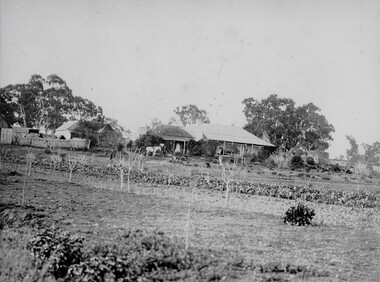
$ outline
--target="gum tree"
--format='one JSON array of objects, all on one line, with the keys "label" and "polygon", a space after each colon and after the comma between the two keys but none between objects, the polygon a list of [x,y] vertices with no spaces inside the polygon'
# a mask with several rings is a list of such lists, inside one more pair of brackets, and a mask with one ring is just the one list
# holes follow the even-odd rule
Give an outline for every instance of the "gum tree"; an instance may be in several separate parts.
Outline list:
[{"label": "gum tree", "polygon": [[277,94],[273,94],[268,97],[259,101],[252,97],[247,98],[242,101],[245,107],[243,111],[248,123],[243,128],[255,135],[262,137],[265,132],[268,136],[272,144],[287,150],[300,145],[308,150],[325,150],[329,146],[328,141],[332,140],[331,133],[335,131],[334,128],[320,112],[321,110],[312,103],[310,103],[297,107],[292,99],[286,98],[280,98]]}]

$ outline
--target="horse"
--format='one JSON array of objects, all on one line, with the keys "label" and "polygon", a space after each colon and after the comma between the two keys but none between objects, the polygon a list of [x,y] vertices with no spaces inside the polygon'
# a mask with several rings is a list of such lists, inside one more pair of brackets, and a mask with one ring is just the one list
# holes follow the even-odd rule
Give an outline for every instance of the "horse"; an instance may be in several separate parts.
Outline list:
[{"label": "horse", "polygon": [[162,146],[161,145],[159,146],[152,146],[146,147],[146,156],[148,156],[150,152],[151,154],[152,152],[152,156],[156,156],[155,155],[157,151],[161,151],[162,150]]}]

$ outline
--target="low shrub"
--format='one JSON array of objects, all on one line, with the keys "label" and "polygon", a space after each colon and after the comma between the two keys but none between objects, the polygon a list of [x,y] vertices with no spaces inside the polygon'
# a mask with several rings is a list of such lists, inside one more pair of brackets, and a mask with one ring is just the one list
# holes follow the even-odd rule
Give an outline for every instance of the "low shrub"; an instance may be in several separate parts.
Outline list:
[{"label": "low shrub", "polygon": [[314,159],[314,158],[309,156],[309,157],[306,158],[306,163],[311,166],[315,166],[316,164],[315,160]]},{"label": "low shrub", "polygon": [[271,158],[267,158],[267,159],[263,161],[263,163],[266,167],[271,168],[277,167],[276,166],[276,165],[275,161]]},{"label": "low shrub", "polygon": [[310,225],[312,220],[315,215],[315,211],[312,209],[301,203],[297,203],[299,204],[295,207],[291,207],[286,211],[284,219],[284,223],[290,223],[293,225],[301,226]]},{"label": "low shrub", "polygon": [[227,254],[207,249],[193,248],[186,249],[184,245],[174,239],[167,237],[164,233],[159,231],[147,232],[139,230],[127,231],[122,235],[105,242],[101,241],[84,246],[82,238],[56,229],[46,229],[33,236],[27,245],[27,249],[31,250],[34,258],[30,263],[35,269],[34,273],[39,273],[40,277],[52,277],[60,281],[228,281],[238,277],[247,270],[255,270],[263,276],[285,273],[302,277],[326,275],[313,269],[298,265],[258,264],[251,261],[246,261],[237,255]]},{"label": "low shrub", "polygon": [[277,154],[275,155],[270,156],[270,159],[272,159],[277,167],[282,168],[287,168],[289,166],[289,162],[287,157],[284,155]]},{"label": "low shrub", "polygon": [[329,170],[333,172],[341,172],[342,169],[341,168],[339,164],[332,164],[328,166]]},{"label": "low shrub", "polygon": [[[29,251],[25,247],[29,239],[33,236],[30,232],[30,229],[24,229],[9,228],[11,229],[2,230],[0,240],[0,281],[12,282],[27,281],[39,281],[38,279],[41,275],[41,271],[38,271],[35,265],[32,257]],[[45,278],[49,278],[46,275]]]},{"label": "low shrub", "polygon": [[[194,281],[218,281],[231,275],[231,270],[236,263],[232,258],[225,259],[219,254],[210,250],[196,249],[192,249],[186,250],[185,246],[164,235],[163,232],[155,231],[151,233],[147,233],[140,230],[130,231],[114,240],[115,243],[105,243],[97,245],[89,252],[84,260],[80,264],[72,265],[66,278],[70,281],[181,281],[185,280]],[[243,270],[246,265],[244,264],[239,267]]]},{"label": "low shrub", "polygon": [[293,156],[290,160],[290,167],[293,168],[302,168],[304,165],[304,163],[301,156],[298,156],[297,155]]},{"label": "low shrub", "polygon": [[260,161],[257,154],[245,154],[244,157],[251,163],[259,162]]},{"label": "low shrub", "polygon": [[367,176],[368,177],[371,173],[370,169],[368,167],[365,163],[359,163],[361,162],[354,164],[354,169],[353,169],[355,174],[363,176]]},{"label": "low shrub", "polygon": [[83,252],[82,250],[84,238],[77,236],[73,236],[69,233],[53,228],[47,228],[41,230],[34,238],[29,241],[27,247],[33,254],[36,265],[40,269],[47,264],[48,266],[47,272],[53,275],[57,279],[65,277],[70,266],[81,262],[83,258]]}]

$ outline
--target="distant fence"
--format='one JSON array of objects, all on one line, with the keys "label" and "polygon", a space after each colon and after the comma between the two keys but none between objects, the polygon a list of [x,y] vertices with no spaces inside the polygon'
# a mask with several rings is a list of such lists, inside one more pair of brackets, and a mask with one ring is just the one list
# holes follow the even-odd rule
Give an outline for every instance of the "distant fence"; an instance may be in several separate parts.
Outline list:
[{"label": "distant fence", "polygon": [[23,137],[19,137],[15,143],[22,146],[29,146],[43,148],[48,148],[55,149],[59,148],[74,149],[88,149],[90,144],[90,141],[86,139],[74,139],[66,140],[50,138],[37,138]]}]

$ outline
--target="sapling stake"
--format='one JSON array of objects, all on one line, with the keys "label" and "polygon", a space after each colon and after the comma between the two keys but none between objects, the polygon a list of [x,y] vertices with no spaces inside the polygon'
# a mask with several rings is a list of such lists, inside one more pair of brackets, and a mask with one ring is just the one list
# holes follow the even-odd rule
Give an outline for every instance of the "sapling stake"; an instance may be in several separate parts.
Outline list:
[{"label": "sapling stake", "polygon": [[167,162],[163,162],[162,165],[166,168],[168,175],[168,185],[171,185],[171,179],[172,173],[174,170],[176,166],[176,164],[175,163]]},{"label": "sapling stake", "polygon": [[56,167],[59,162],[61,162],[61,158],[58,154],[54,154],[50,156],[51,160],[51,161],[53,165],[53,169],[56,170]]},{"label": "sapling stake", "polygon": [[9,151],[9,149],[7,150],[6,151],[4,146],[3,148],[0,155],[0,170],[2,167],[2,163],[6,156]]},{"label": "sapling stake", "polygon": [[22,195],[21,206],[24,206],[24,202],[25,194],[26,183],[28,168],[28,164],[26,164],[25,171],[24,179],[23,184],[23,190]]},{"label": "sapling stake", "polygon": [[28,152],[25,157],[26,163],[24,179],[23,185],[23,189],[22,196],[21,205],[24,206],[25,197],[26,181],[28,173],[29,173],[30,176],[31,167],[31,163],[35,160],[35,154],[32,152]]},{"label": "sapling stake", "polygon": [[191,211],[194,200],[194,196],[195,188],[196,184],[194,180],[191,196],[191,200],[189,201],[187,215],[186,219],[185,232],[185,249],[188,250],[189,244],[189,236],[191,221]]},{"label": "sapling stake", "polygon": [[130,176],[131,172],[134,167],[136,162],[138,159],[140,150],[136,148],[132,153],[132,150],[128,150],[126,159],[121,159],[119,163],[120,167],[121,191],[123,189],[123,185],[124,169],[126,169],[128,173],[127,174],[127,188],[128,192],[131,192],[130,185]]},{"label": "sapling stake", "polygon": [[74,155],[73,159],[70,154],[69,156],[68,164],[69,168],[69,182],[71,182],[72,178],[72,173],[78,163],[83,164],[87,163],[86,162],[86,160],[85,156],[81,156],[75,157]]},{"label": "sapling stake", "polygon": [[226,185],[226,198],[225,202],[226,206],[228,204],[230,188],[230,184],[233,179],[234,176],[239,174],[240,172],[240,170],[234,170],[235,166],[234,164],[232,167],[229,166],[227,162],[226,162],[224,166],[222,162],[219,166],[220,168],[220,172],[223,180]]}]

